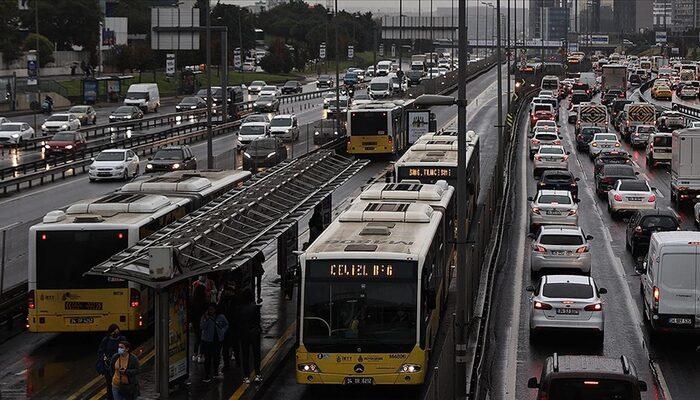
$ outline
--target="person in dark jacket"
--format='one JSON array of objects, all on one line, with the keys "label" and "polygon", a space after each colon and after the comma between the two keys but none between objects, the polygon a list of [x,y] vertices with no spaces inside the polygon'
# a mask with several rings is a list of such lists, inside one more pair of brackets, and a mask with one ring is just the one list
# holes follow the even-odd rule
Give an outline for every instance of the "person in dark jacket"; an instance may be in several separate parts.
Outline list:
[{"label": "person in dark jacket", "polygon": [[224,341],[226,332],[229,326],[228,322],[225,316],[218,310],[214,304],[210,304],[207,309],[207,312],[203,315],[200,323],[201,333],[201,345],[204,356],[204,362],[205,374],[203,382],[207,383],[211,381],[213,374],[218,374],[218,368],[220,359],[221,343]]},{"label": "person in dark jacket", "polygon": [[110,374],[112,377],[112,392],[114,400],[132,400],[137,398],[139,394],[139,387],[137,375],[140,367],[138,359],[135,355],[130,353],[131,345],[126,341],[120,341],[118,348],[117,353],[112,356],[110,363]]},{"label": "person in dark jacket", "polygon": [[113,400],[112,389],[112,375],[110,375],[110,368],[109,364],[114,354],[118,352],[119,343],[127,340],[121,333],[117,324],[111,324],[108,329],[106,335],[101,341],[98,349],[96,369],[98,373],[104,376],[105,380],[107,397],[109,400]]},{"label": "person in dark jacket", "polygon": [[[220,309],[228,321],[230,325],[234,323],[236,316],[236,312],[240,299],[239,293],[237,291],[235,280],[229,280],[223,287],[219,305]],[[229,326],[226,332],[222,348],[223,367],[226,369],[230,367],[231,360],[235,359],[238,363],[240,359],[240,347],[238,334],[238,330]]]},{"label": "person in dark jacket", "polygon": [[[261,345],[260,338],[261,334],[260,321],[260,305],[256,304],[254,294],[251,290],[246,290],[243,295],[244,303],[239,306],[236,315],[236,325],[238,328],[241,346],[241,365],[245,383],[250,383],[250,378],[251,372],[255,372],[254,382],[261,382],[260,361],[261,363]],[[251,363],[251,353],[252,355],[252,366]]]}]

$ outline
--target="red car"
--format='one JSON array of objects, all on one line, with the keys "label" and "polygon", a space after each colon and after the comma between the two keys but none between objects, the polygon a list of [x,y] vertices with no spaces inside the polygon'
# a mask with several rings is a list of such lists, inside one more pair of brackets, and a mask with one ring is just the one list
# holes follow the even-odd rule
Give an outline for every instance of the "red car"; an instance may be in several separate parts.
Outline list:
[{"label": "red car", "polygon": [[55,134],[51,139],[47,141],[44,147],[45,153],[50,154],[60,154],[77,151],[86,148],[87,142],[82,133],[78,132],[66,131],[68,132],[60,132]]},{"label": "red car", "polygon": [[539,110],[541,111],[535,111],[531,116],[531,126],[535,125],[537,121],[542,120],[548,120],[555,121],[555,115],[553,112],[544,110]]}]

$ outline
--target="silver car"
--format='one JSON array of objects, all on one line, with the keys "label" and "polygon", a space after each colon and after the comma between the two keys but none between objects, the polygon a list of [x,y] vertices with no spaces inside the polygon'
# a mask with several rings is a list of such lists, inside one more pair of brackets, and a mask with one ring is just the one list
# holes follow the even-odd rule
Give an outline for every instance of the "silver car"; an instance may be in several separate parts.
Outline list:
[{"label": "silver car", "polygon": [[531,267],[531,275],[536,276],[540,271],[548,269],[573,269],[586,274],[590,273],[591,268],[590,241],[594,238],[589,235],[585,235],[583,231],[580,227],[572,226],[553,225],[549,226],[542,226],[539,233],[527,235],[533,239],[530,261]]},{"label": "silver car", "polygon": [[568,166],[569,152],[565,151],[563,147],[559,145],[540,145],[538,152],[534,155],[534,166],[533,170],[536,177],[544,170],[548,169],[567,170]]},{"label": "silver car", "polygon": [[530,197],[527,199],[531,201],[530,210],[530,228],[531,232],[535,232],[540,226],[547,225],[578,225],[578,199],[573,198],[571,192],[563,190],[540,190],[534,198]]},{"label": "silver car", "polygon": [[591,159],[595,158],[599,154],[602,149],[607,148],[620,148],[621,144],[616,134],[614,133],[598,133],[593,136],[593,138],[589,144],[589,155]]},{"label": "silver car", "polygon": [[597,343],[602,345],[604,338],[604,303],[600,296],[607,293],[606,288],[598,287],[592,277],[577,275],[546,275],[541,278],[536,287],[528,287],[527,290],[532,293],[530,298],[531,308],[529,326],[531,340],[536,339],[538,334],[545,330],[590,331],[595,335]]},{"label": "silver car", "polygon": [[539,132],[534,135],[530,140],[528,144],[529,146],[529,153],[531,158],[536,154],[539,149],[541,145],[561,145],[561,140],[560,136],[553,132]]},{"label": "silver car", "polygon": [[646,146],[650,136],[656,132],[656,127],[653,125],[637,125],[631,128],[632,130],[630,134],[630,142],[632,146]]},{"label": "silver car", "polygon": [[608,200],[608,210],[611,216],[615,216],[619,212],[656,208],[656,196],[653,188],[651,188],[647,182],[643,180],[625,179],[623,180],[617,180],[613,187],[607,192]]}]

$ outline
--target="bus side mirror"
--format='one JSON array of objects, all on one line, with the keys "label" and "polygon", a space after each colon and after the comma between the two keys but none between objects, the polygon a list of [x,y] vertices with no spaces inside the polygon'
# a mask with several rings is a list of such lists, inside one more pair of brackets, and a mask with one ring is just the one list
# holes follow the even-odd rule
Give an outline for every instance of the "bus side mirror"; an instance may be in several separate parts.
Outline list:
[{"label": "bus side mirror", "polygon": [[[529,379],[527,384],[528,388],[532,389],[536,389],[540,386],[538,382],[537,383],[537,378],[533,377]],[[641,389],[641,384],[640,386],[640,391]]]}]

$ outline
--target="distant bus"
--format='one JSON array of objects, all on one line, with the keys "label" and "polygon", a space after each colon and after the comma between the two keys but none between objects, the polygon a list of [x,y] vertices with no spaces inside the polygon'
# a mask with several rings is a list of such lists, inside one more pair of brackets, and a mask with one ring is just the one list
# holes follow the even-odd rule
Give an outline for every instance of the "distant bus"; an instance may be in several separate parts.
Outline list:
[{"label": "distant bus", "polygon": [[401,153],[408,147],[409,139],[405,111],[412,101],[377,101],[369,103],[357,104],[348,111],[347,122],[348,141],[347,148],[349,154],[373,156],[382,155],[395,155]]}]

